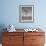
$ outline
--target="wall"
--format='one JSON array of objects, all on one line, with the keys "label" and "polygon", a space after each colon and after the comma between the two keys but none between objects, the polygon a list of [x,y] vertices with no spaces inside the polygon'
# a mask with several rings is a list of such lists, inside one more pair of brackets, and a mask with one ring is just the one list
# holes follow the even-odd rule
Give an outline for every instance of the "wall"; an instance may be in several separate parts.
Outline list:
[{"label": "wall", "polygon": [[[46,21],[45,23],[46,18],[46,14],[45,11],[46,13],[46,8],[45,3],[46,5],[46,0],[44,1],[39,0],[35,0],[35,4],[34,2],[33,4],[33,0],[1,0],[1,11],[0,20],[0,24],[4,24],[6,26],[10,24],[12,24],[17,28],[27,28],[31,27],[29,28],[34,27],[39,27],[39,25],[42,27],[46,28]],[[19,5],[33,5],[34,4],[34,23],[20,23],[19,20]]]}]

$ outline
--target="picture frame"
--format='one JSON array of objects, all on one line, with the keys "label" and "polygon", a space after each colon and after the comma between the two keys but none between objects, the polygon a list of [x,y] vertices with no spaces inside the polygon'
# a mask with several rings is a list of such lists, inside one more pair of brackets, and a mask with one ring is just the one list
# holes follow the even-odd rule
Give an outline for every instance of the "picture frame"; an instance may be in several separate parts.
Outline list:
[{"label": "picture frame", "polygon": [[19,22],[26,23],[34,22],[34,5],[20,5],[19,8]]}]

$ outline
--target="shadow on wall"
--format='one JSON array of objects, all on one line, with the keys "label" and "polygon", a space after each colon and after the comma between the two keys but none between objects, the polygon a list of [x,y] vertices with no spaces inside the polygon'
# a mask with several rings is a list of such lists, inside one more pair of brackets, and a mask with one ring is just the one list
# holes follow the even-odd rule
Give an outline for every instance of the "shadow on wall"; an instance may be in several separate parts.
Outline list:
[{"label": "shadow on wall", "polygon": [[1,33],[6,31],[2,30],[6,27],[5,26],[4,24],[0,24],[0,43],[2,43],[2,36],[4,35]]}]

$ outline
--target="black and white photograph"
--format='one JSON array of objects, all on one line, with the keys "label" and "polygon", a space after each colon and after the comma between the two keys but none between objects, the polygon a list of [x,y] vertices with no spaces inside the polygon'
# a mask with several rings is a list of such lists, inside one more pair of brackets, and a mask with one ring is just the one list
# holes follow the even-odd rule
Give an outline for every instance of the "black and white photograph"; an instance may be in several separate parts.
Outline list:
[{"label": "black and white photograph", "polygon": [[19,12],[20,18],[20,22],[33,22],[34,20],[34,5],[20,5],[20,14]]}]

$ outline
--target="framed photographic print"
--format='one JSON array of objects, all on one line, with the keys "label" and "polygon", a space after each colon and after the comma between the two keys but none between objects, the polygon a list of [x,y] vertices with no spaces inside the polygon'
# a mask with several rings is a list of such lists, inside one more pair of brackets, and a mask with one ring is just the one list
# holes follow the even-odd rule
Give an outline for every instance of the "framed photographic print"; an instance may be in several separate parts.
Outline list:
[{"label": "framed photographic print", "polygon": [[30,22],[34,22],[34,5],[20,5],[19,10],[19,21],[21,22],[25,22],[23,23],[27,22],[26,23]]}]

